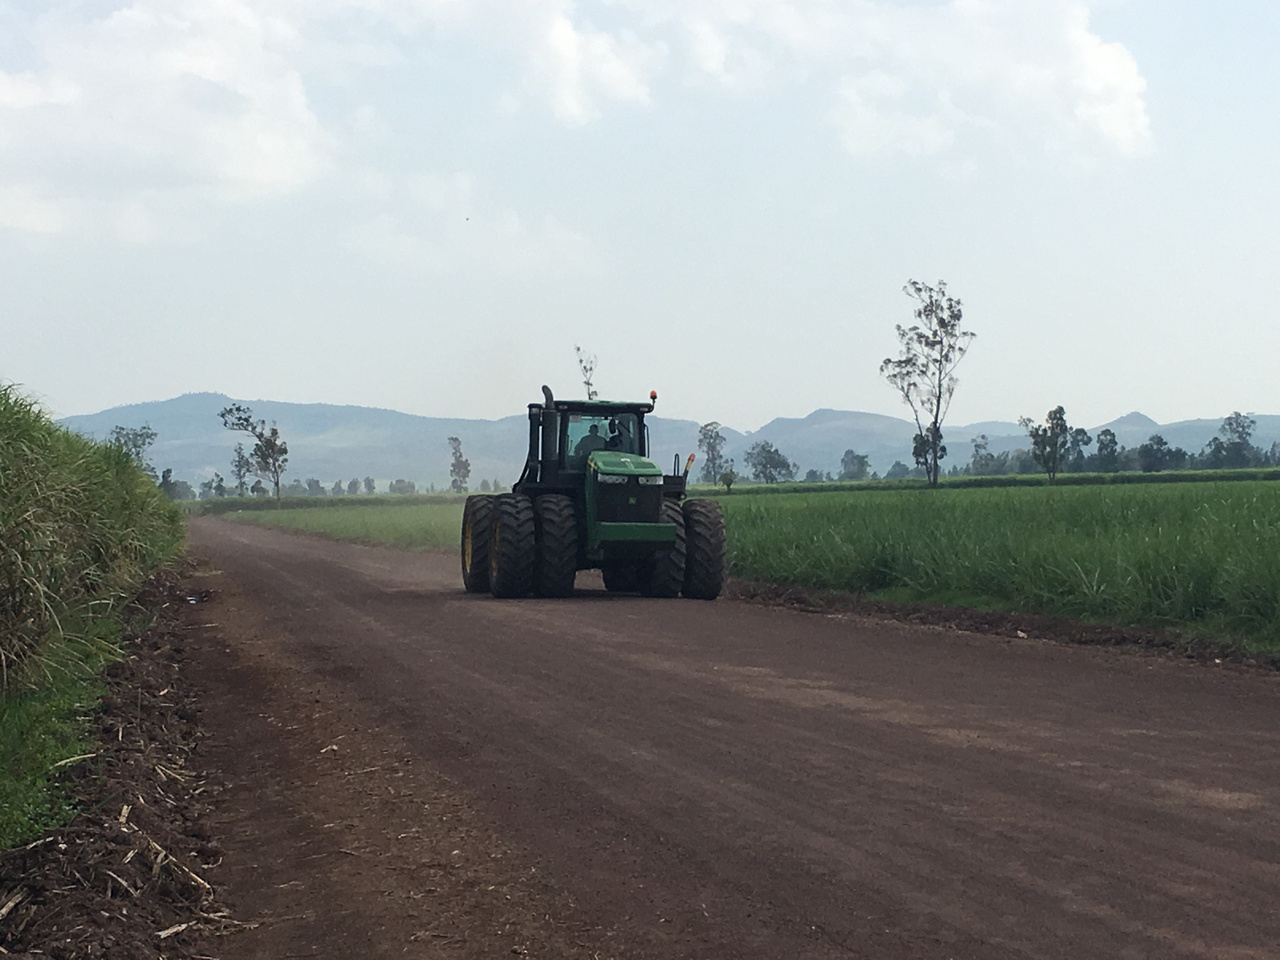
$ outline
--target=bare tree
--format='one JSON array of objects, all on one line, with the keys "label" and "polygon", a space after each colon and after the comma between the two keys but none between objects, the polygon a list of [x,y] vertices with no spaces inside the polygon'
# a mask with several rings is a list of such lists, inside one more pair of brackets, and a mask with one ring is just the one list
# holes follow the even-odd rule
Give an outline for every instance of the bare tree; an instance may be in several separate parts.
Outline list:
[{"label": "bare tree", "polygon": [[958,382],[954,372],[976,334],[961,328],[963,316],[961,301],[947,296],[945,281],[939,280],[936,288],[910,280],[903,291],[918,302],[913,314],[918,322],[907,328],[897,324],[896,331],[902,348],[899,359],[885,358],[879,371],[901,395],[905,403],[911,408],[918,432],[913,441],[913,455],[917,464],[924,470],[930,486],[937,486],[940,460],[947,455],[941,428]]},{"label": "bare tree", "polygon": [[596,355],[587,355],[580,346],[575,345],[575,352],[580,371],[587,395],[587,400],[596,400],[599,393],[593,388],[593,378],[597,363]]}]

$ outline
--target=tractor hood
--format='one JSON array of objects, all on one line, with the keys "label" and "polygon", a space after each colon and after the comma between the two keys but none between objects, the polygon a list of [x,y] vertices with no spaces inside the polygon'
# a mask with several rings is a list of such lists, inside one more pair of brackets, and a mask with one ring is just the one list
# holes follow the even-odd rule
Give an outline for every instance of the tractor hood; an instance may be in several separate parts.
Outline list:
[{"label": "tractor hood", "polygon": [[662,470],[650,460],[638,455],[606,450],[598,450],[591,453],[588,460],[589,467],[602,474],[629,476],[662,476]]}]

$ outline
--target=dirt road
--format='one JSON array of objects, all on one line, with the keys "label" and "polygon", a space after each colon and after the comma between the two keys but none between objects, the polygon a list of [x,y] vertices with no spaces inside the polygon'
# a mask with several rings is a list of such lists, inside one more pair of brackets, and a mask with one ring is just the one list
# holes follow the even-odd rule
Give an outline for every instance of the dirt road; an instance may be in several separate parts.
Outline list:
[{"label": "dirt road", "polygon": [[191,524],[192,553],[209,558],[213,601],[198,608],[209,761],[226,774],[217,831],[227,854],[216,876],[252,928],[216,944],[219,957],[484,956],[729,958],[1280,958],[1280,681],[1259,671],[733,603],[611,597],[583,574],[574,600],[499,601],[462,594],[454,557],[343,545],[202,518]]}]

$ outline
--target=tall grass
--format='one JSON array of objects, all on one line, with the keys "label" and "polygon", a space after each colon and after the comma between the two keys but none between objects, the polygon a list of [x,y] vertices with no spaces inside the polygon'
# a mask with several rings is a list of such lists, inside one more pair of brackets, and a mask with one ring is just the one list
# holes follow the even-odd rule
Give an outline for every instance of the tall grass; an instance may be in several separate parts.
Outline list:
[{"label": "tall grass", "polygon": [[0,848],[24,841],[65,816],[67,800],[58,785],[58,763],[83,750],[92,705],[99,691],[97,672],[114,654],[118,615],[152,571],[176,555],[184,533],[179,513],[123,451],[96,443],[58,427],[11,386],[0,385]]},{"label": "tall grass", "polygon": [[176,553],[182,539],[182,518],[122,449],[97,443],[58,427],[10,386],[0,386],[0,690],[37,657],[46,642],[87,635],[88,626],[131,598],[149,573]]},{"label": "tall grass", "polygon": [[1053,613],[1122,624],[1186,626],[1271,647],[1280,646],[1280,487],[1264,481],[1168,485],[902,491],[838,496],[802,494],[723,498],[730,532],[733,569],[737,575],[817,587],[882,593],[894,598]]},{"label": "tall grass", "polygon": [[447,502],[430,502],[406,504],[385,502],[360,509],[342,508],[341,503],[347,498],[333,498],[325,508],[271,511],[264,510],[224,513],[224,518],[276,528],[322,535],[341,540],[382,544],[411,549],[457,548],[459,542],[463,502],[462,498],[453,498]]}]

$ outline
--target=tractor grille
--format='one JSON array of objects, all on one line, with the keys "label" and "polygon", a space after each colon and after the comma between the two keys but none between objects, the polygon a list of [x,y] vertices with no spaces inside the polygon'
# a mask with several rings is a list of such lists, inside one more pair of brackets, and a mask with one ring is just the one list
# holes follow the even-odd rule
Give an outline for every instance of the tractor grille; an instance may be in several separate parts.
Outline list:
[{"label": "tractor grille", "polygon": [[662,498],[662,487],[657,485],[640,485],[636,477],[630,477],[625,484],[596,484],[597,519],[602,522],[659,522]]}]

